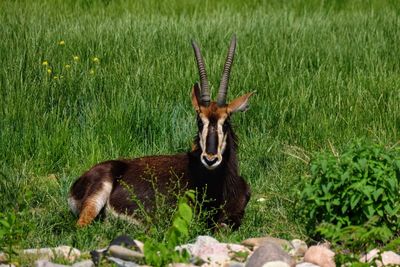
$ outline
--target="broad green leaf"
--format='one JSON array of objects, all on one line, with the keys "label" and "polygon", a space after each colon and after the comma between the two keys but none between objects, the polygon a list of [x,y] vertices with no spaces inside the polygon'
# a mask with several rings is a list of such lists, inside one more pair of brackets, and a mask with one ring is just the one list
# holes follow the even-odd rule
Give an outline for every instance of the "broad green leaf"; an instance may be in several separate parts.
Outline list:
[{"label": "broad green leaf", "polygon": [[188,225],[182,218],[178,217],[176,218],[175,218],[173,222],[173,226],[182,234],[186,236],[188,236]]},{"label": "broad green leaf", "polygon": [[180,203],[178,209],[179,216],[181,216],[183,220],[184,220],[189,224],[191,222],[193,215],[191,207],[188,204],[184,203]]}]

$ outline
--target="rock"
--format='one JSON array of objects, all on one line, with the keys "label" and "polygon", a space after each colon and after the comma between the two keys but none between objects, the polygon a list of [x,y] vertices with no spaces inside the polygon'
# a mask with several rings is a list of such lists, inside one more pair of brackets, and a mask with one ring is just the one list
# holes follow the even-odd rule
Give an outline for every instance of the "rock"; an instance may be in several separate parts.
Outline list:
[{"label": "rock", "polygon": [[13,264],[0,264],[0,267],[17,267]]},{"label": "rock", "polygon": [[318,265],[316,265],[312,263],[307,262],[304,262],[297,264],[296,267],[321,267]]},{"label": "rock", "polygon": [[269,262],[281,261],[286,263],[291,267],[295,266],[295,262],[293,258],[281,248],[278,244],[274,243],[267,242],[254,251],[254,252],[248,260],[246,264],[246,267],[261,267],[265,264]]},{"label": "rock", "polygon": [[289,253],[290,255],[296,257],[304,257],[305,254],[308,248],[307,244],[303,241],[298,239],[294,239],[290,242],[293,248],[289,251]]},{"label": "rock", "polygon": [[47,260],[39,260],[37,261],[36,261],[34,266],[37,267],[68,267],[70,266],[64,265],[53,263]]},{"label": "rock", "polygon": [[371,262],[372,260],[378,258],[379,256],[379,254],[380,250],[375,248],[376,249],[373,249],[367,253],[368,254],[362,256],[359,260],[360,262],[365,263]]},{"label": "rock", "polygon": [[306,252],[304,256],[304,262],[306,262],[313,263],[322,267],[336,267],[335,263],[334,258],[335,253],[329,249],[322,245],[318,245],[314,246],[311,246]]},{"label": "rock", "polygon": [[137,267],[141,266],[135,263],[130,261],[126,261],[119,258],[111,257],[107,257],[108,260],[114,263],[119,267]]},{"label": "rock", "polygon": [[187,244],[176,247],[176,250],[181,250],[186,249],[190,254],[193,258],[197,258],[205,263],[212,264],[208,266],[220,265],[224,264],[228,262],[233,258],[237,257],[238,254],[244,254],[248,255],[251,251],[242,245],[234,244],[219,243],[216,239],[208,236],[199,236],[194,244]]},{"label": "rock", "polygon": [[6,254],[2,252],[0,252],[0,263],[7,262],[7,258],[8,259]]},{"label": "rock", "polygon": [[78,262],[73,264],[72,267],[93,267],[95,266],[92,260],[86,260],[84,261]]},{"label": "rock", "polygon": [[171,263],[173,264],[169,264],[168,267],[196,267],[198,266],[188,263]]},{"label": "rock", "polygon": [[266,243],[269,242],[277,245],[284,249],[286,251],[288,251],[293,248],[292,244],[288,241],[283,239],[276,238],[268,236],[265,237],[253,238],[251,238],[247,239],[241,242],[241,244],[251,248],[254,250]]},{"label": "rock", "polygon": [[78,249],[67,246],[60,246],[53,249],[56,257],[62,257],[67,260],[71,261],[75,261],[77,259],[81,256],[81,252]]},{"label": "rock", "polygon": [[79,258],[81,254],[79,250],[68,246],[58,246],[60,247],[52,248],[28,249],[23,250],[23,254],[27,256],[30,256],[39,258],[45,260],[50,260],[56,258],[61,258],[65,259],[69,261],[74,261],[78,258]]},{"label": "rock", "polygon": [[229,261],[231,262],[227,262],[222,266],[225,267],[245,267],[245,264],[240,262],[234,261]]},{"label": "rock", "polygon": [[273,261],[265,263],[262,267],[290,267],[290,265],[285,262],[281,261]]},{"label": "rock", "polygon": [[382,253],[381,252],[381,256],[382,264],[385,266],[392,265],[399,266],[400,264],[400,255],[399,255],[392,251],[386,251]]},{"label": "rock", "polygon": [[129,261],[136,261],[144,258],[144,254],[135,251],[118,245],[111,245],[108,251],[111,256],[121,259]]},{"label": "rock", "polygon": [[138,240],[134,240],[134,241],[136,245],[139,249],[140,252],[144,254],[144,243]]}]

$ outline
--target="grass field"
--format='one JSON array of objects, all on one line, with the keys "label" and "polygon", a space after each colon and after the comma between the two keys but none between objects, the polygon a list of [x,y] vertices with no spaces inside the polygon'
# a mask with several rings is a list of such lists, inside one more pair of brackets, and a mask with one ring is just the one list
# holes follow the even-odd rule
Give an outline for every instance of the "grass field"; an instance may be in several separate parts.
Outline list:
[{"label": "grass field", "polygon": [[[66,198],[71,183],[84,171],[96,163],[108,159],[158,154],[171,154],[189,150],[195,131],[195,117],[190,100],[191,87],[198,77],[190,40],[195,38],[201,47],[215,95],[230,38],[233,33],[237,34],[238,46],[228,94],[229,100],[251,90],[257,92],[247,113],[234,115],[233,121],[240,140],[240,171],[251,185],[253,193],[242,227],[236,232],[220,234],[219,239],[238,241],[248,237],[268,234],[284,238],[306,238],[303,225],[296,215],[296,192],[300,176],[307,173],[307,165],[295,156],[311,156],[312,152],[330,149],[331,144],[338,151],[352,139],[364,137],[391,144],[400,140],[400,4],[396,1],[245,1],[190,1],[175,0],[159,3],[155,0],[139,2],[111,1],[0,1],[0,212],[23,211],[17,218],[22,231],[14,238],[18,247],[40,247],[67,244],[83,249],[103,247],[120,232],[141,238],[142,230],[115,219],[97,222],[81,231],[75,228],[75,219],[68,209]],[[262,196],[266,202],[256,202]]]}]

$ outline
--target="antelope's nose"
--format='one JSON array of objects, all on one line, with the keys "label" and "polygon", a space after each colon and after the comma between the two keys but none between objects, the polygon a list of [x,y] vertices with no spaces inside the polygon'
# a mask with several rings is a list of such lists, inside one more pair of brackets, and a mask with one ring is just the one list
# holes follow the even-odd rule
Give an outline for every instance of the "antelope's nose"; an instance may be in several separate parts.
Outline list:
[{"label": "antelope's nose", "polygon": [[204,162],[209,166],[211,166],[218,161],[217,155],[204,155],[203,158]]}]

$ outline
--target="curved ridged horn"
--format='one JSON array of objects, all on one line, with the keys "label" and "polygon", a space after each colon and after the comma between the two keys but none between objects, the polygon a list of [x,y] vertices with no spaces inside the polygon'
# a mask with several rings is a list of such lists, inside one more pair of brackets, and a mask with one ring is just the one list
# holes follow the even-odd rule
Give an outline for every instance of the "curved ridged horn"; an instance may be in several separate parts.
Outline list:
[{"label": "curved ridged horn", "polygon": [[226,103],[226,98],[229,80],[231,68],[233,62],[236,45],[236,36],[235,34],[232,38],[226,59],[224,67],[223,74],[221,80],[217,98],[217,105],[220,106],[224,106]]},{"label": "curved ridged horn", "polygon": [[201,102],[204,106],[208,106],[210,102],[210,94],[207,76],[203,59],[199,48],[196,43],[192,40],[192,44],[194,51],[198,68],[198,70],[200,78],[201,98]]}]

